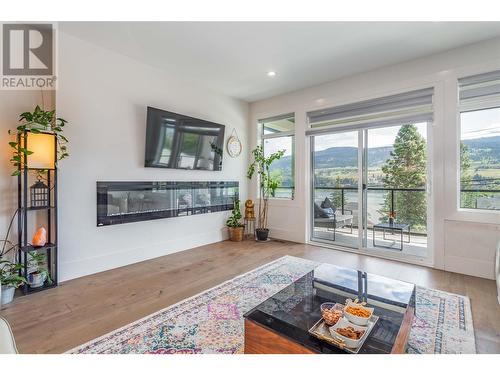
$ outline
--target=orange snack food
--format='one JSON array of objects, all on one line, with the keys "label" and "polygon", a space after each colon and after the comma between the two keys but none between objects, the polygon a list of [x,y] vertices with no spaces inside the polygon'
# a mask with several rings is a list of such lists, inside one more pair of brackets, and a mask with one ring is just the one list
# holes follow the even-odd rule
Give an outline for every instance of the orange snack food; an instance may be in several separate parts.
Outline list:
[{"label": "orange snack food", "polygon": [[349,306],[344,310],[348,313],[362,318],[369,318],[371,315],[370,311],[360,306]]}]

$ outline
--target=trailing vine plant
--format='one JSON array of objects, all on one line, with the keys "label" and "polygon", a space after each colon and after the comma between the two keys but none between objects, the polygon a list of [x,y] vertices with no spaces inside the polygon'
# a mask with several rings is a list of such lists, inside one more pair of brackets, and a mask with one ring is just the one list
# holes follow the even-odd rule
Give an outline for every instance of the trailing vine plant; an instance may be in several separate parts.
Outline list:
[{"label": "trailing vine plant", "polygon": [[[65,119],[55,117],[55,110],[47,111],[43,110],[37,105],[33,112],[25,112],[20,115],[19,123],[21,122],[16,131],[8,131],[9,135],[16,134],[16,141],[10,141],[9,144],[13,149],[13,153],[10,162],[15,169],[11,175],[16,176],[20,174],[20,167],[26,167],[26,157],[34,153],[23,147],[24,143],[24,137],[25,131],[29,131],[34,134],[45,133],[50,133],[55,135],[57,146],[57,155],[56,162],[63,159],[69,155],[67,146],[68,140],[63,134],[63,129],[67,122]],[[18,144],[18,138],[20,141]]]}]

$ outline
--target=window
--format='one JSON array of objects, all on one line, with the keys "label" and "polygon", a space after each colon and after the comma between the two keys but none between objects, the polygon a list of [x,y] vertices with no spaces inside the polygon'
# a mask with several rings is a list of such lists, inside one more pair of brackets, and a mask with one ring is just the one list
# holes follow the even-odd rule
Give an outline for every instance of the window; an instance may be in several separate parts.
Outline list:
[{"label": "window", "polygon": [[264,151],[266,157],[277,151],[282,150],[286,151],[281,159],[274,161],[270,168],[272,178],[277,179],[279,183],[275,193],[275,198],[293,199],[294,195],[294,164],[295,142],[294,138],[295,124],[294,114],[286,114],[288,115],[279,116],[258,121],[261,127],[261,139]]},{"label": "window", "polygon": [[460,207],[469,209],[500,210],[500,71],[488,73],[465,78],[459,80],[460,102]]}]

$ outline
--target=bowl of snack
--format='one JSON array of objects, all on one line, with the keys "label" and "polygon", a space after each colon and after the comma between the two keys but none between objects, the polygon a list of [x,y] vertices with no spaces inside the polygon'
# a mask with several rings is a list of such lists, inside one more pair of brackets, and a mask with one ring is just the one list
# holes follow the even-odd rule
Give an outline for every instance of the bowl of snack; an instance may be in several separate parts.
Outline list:
[{"label": "bowl of snack", "polygon": [[348,348],[355,349],[359,347],[363,342],[366,334],[367,328],[365,327],[356,325],[352,323],[344,317],[340,319],[335,325],[329,328],[331,335],[335,338],[339,340],[343,341]]},{"label": "bowl of snack", "polygon": [[328,302],[327,303],[323,303],[320,307],[321,313],[324,320],[327,325],[335,325],[339,319],[343,316],[343,312],[341,308],[336,308],[336,303]]},{"label": "bowl of snack", "polygon": [[344,316],[351,322],[357,325],[366,326],[369,320],[373,314],[374,309],[366,307],[365,305],[361,304],[348,300],[344,309]]}]

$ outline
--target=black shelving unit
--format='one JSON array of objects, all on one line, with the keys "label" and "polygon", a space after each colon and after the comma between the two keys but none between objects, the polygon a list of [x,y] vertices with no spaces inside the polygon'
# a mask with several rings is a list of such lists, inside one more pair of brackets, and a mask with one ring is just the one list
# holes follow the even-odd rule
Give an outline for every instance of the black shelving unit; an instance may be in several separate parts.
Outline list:
[{"label": "black shelving unit", "polygon": [[[57,206],[57,169],[55,165],[52,169],[42,168],[27,168],[29,156],[24,156],[24,163],[19,163],[18,188],[18,241],[19,245],[18,256],[18,261],[23,264],[23,269],[19,272],[28,279],[29,265],[29,258],[28,253],[33,251],[46,253],[46,267],[52,280],[52,284],[47,281],[40,287],[31,287],[27,282],[21,289],[24,294],[29,294],[56,287],[58,283],[58,229]],[[46,171],[46,184],[49,188],[47,205],[42,207],[38,206],[34,207],[30,205],[30,188],[31,182],[34,182],[38,172]],[[34,223],[35,215],[42,222],[47,231],[47,243],[43,246],[31,246],[31,236],[37,229]],[[28,148],[27,142],[28,130],[22,134],[18,135],[18,145],[26,149]],[[54,161],[57,157],[57,143],[54,141]]]}]

